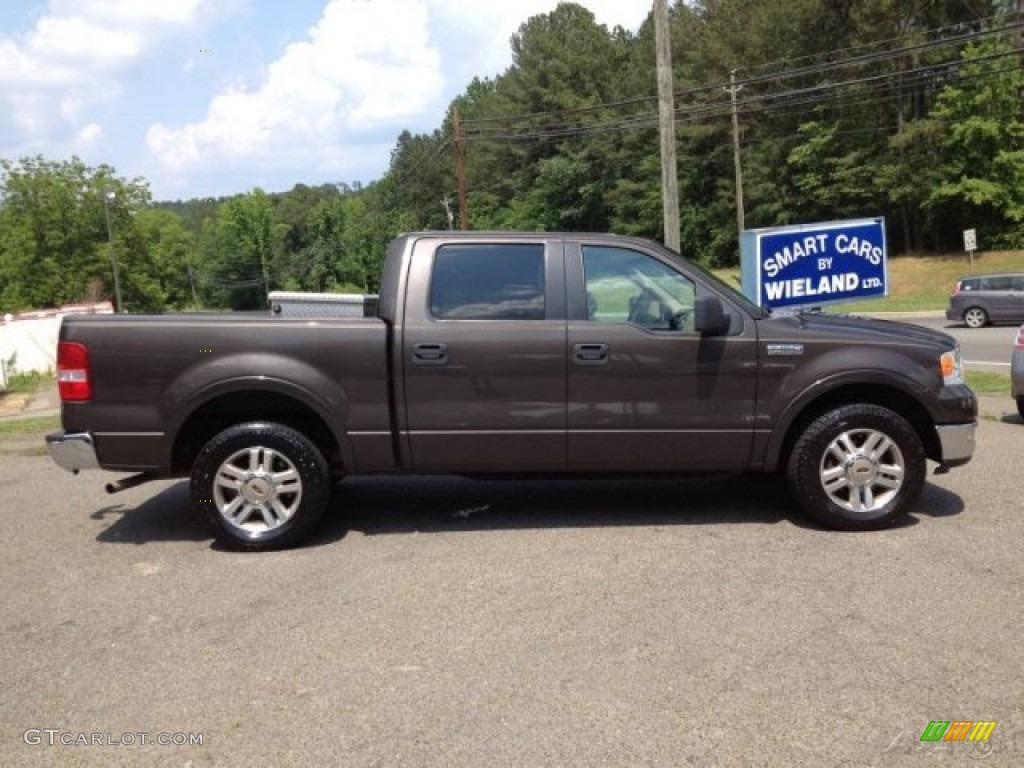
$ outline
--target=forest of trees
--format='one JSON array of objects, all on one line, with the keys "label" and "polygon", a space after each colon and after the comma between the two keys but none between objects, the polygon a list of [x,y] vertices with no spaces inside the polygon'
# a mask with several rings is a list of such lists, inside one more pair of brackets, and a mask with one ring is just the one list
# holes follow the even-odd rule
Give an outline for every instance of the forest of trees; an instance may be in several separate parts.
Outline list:
[{"label": "forest of trees", "polygon": [[[468,184],[468,221],[471,229],[589,230],[663,238],[653,28],[651,18],[635,33],[597,24],[591,11],[565,2],[554,11],[528,19],[511,40],[513,64],[494,79],[474,79],[452,103],[443,122],[430,134],[400,134],[383,178],[364,186],[298,184],[286,194],[258,190],[215,201],[153,202],[144,179],[123,179],[110,166],[41,158],[0,159],[0,312],[113,296],[112,257],[118,265],[126,310],[263,307],[268,289],[374,292],[387,243],[398,232],[451,226],[443,199],[456,209],[455,149],[463,146]],[[671,5],[682,253],[709,266],[728,266],[738,261],[730,81],[735,79],[747,228],[865,216],[885,216],[891,253],[957,251],[963,228],[977,228],[983,250],[1024,247],[1024,19],[1014,0],[692,0]],[[465,131],[458,141],[453,131],[456,109]],[[108,250],[108,214],[114,253]]]}]

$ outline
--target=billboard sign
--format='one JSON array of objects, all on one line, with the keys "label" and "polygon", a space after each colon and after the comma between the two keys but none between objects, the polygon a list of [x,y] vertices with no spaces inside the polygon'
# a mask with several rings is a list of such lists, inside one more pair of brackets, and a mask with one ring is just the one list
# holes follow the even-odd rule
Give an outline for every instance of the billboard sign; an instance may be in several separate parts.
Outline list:
[{"label": "billboard sign", "polygon": [[759,306],[773,308],[813,306],[888,295],[887,259],[884,218],[875,218],[781,227],[744,231],[741,235],[741,263],[743,292]]}]

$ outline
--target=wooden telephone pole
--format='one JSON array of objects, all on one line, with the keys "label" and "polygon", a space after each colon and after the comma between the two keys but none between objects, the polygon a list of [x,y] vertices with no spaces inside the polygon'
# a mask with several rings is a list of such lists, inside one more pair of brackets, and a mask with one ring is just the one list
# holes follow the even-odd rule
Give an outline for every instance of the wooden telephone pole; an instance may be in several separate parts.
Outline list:
[{"label": "wooden telephone pole", "polygon": [[734,162],[736,213],[738,232],[742,233],[745,228],[745,219],[742,168],[740,148],[740,137],[737,104],[737,94],[743,86],[736,86],[735,81],[736,69],[730,71],[730,87],[726,89],[730,94],[731,100],[732,132]]},{"label": "wooden telephone pole", "polygon": [[455,152],[455,167],[457,187],[460,230],[468,230],[468,202],[465,169],[465,138],[459,109],[456,105],[453,111],[454,146]]},{"label": "wooden telephone pole", "polygon": [[669,23],[667,0],[654,0],[654,15],[656,42],[657,81],[659,102],[659,118],[664,234],[665,245],[678,252],[680,248],[680,234],[676,144],[674,121],[674,104]]}]

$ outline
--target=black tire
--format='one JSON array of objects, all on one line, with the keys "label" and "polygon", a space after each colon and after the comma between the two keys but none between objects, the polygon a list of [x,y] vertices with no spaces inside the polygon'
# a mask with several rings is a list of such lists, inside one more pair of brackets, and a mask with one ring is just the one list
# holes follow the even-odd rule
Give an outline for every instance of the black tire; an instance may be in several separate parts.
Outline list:
[{"label": "black tire", "polygon": [[193,465],[190,486],[192,506],[203,514],[219,542],[233,549],[262,550],[286,548],[300,542],[320,520],[328,504],[332,484],[326,460],[314,443],[302,433],[281,424],[266,422],[252,422],[233,426],[216,435],[200,451]]},{"label": "black tire", "polygon": [[926,456],[919,436],[907,421],[889,409],[870,404],[852,404],[835,409],[814,420],[798,438],[789,457],[787,473],[792,496],[805,513],[826,526],[843,530],[874,530],[889,527],[905,514],[907,507],[921,493],[926,473]]},{"label": "black tire", "polygon": [[1016,399],[1016,403],[1019,416],[1024,420],[1024,396],[1018,396]]},{"label": "black tire", "polygon": [[989,317],[986,311],[980,307],[970,307],[964,311],[963,318],[965,325],[970,328],[981,328],[988,324]]}]

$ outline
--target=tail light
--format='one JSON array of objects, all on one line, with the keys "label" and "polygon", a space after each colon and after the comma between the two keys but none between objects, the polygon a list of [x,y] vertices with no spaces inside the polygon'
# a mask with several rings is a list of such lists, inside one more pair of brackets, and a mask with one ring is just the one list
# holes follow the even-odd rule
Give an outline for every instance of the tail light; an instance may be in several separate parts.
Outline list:
[{"label": "tail light", "polygon": [[1024,349],[1024,324],[1018,330],[1015,342],[1015,346],[1020,349]]},{"label": "tail light", "polygon": [[961,292],[961,281],[956,281],[953,285],[951,295],[956,295]]},{"label": "tail light", "polygon": [[59,341],[57,355],[57,375],[59,392],[62,402],[76,402],[87,401],[92,398],[92,384],[90,376],[88,348],[82,343]]}]

